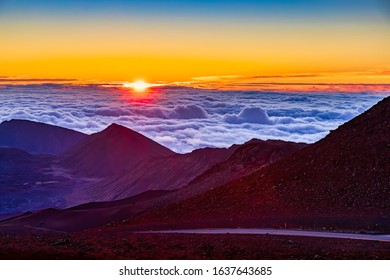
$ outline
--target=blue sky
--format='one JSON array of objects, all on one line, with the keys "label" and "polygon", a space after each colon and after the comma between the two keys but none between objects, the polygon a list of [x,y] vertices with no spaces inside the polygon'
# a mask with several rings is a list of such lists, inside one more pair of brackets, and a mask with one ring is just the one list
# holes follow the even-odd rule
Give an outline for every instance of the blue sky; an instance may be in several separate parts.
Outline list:
[{"label": "blue sky", "polygon": [[79,13],[83,14],[106,13],[119,13],[131,15],[136,14],[150,15],[155,13],[168,15],[185,13],[183,14],[198,16],[205,14],[212,16],[217,16],[221,14],[240,14],[244,16],[253,15],[300,15],[335,16],[340,15],[347,16],[380,15],[385,16],[389,16],[389,1],[385,0],[345,0],[341,1],[333,0],[275,0],[271,1],[261,0],[245,0],[239,1],[221,0],[175,1],[171,0],[163,1],[152,0],[142,1],[137,0],[133,1],[117,0],[86,0],[76,1],[72,0],[52,1],[37,0],[33,1],[25,0],[2,0],[0,3],[0,11],[4,14],[30,13],[47,14],[54,13],[58,14],[67,13]]}]

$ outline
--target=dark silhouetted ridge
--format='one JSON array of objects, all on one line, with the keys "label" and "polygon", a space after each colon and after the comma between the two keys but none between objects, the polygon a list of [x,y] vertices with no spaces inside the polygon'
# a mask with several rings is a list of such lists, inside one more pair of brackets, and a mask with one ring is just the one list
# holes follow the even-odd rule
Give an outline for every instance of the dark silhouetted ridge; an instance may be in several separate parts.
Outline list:
[{"label": "dark silhouetted ridge", "polygon": [[65,151],[74,145],[85,139],[86,135],[82,133],[68,129],[52,125],[36,122],[25,120],[11,120],[9,121],[5,121],[0,124],[0,147],[5,147],[18,148],[34,154],[58,154]]}]

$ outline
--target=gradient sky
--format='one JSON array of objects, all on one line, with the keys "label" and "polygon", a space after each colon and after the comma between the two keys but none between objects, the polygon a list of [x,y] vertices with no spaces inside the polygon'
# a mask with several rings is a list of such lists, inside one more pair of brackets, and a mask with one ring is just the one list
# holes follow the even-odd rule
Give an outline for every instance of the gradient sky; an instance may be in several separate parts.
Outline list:
[{"label": "gradient sky", "polygon": [[131,81],[135,79],[144,79],[150,82],[193,82],[212,81],[221,82],[226,75],[229,79],[252,80],[259,82],[370,83],[390,83],[390,0],[360,0],[328,1],[302,0],[250,1],[120,1],[114,0],[54,1],[0,0],[0,78],[6,81],[21,79],[75,79],[93,81]]}]

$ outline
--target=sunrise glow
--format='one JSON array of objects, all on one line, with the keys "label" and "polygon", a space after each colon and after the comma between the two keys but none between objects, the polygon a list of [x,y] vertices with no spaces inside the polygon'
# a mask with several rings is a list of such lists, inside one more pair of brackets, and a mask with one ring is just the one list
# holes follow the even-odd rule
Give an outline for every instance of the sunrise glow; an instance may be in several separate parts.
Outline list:
[{"label": "sunrise glow", "polygon": [[[352,5],[347,5],[349,1],[322,1],[297,1],[297,5],[290,5],[288,1],[273,1],[215,1],[199,4],[195,1],[186,1],[174,4],[154,2],[146,8],[142,2],[123,1],[116,5],[101,4],[95,5],[93,1],[83,1],[83,5],[73,1],[59,1],[52,5],[33,4],[26,1],[19,5],[11,1],[4,1],[0,22],[4,44],[0,44],[0,76],[8,81],[24,79],[72,79],[92,82],[111,81],[132,81],[139,76],[153,84],[163,80],[168,83],[191,82],[196,77],[237,75],[236,85],[240,82],[239,76],[261,78],[254,82],[345,83],[390,83],[389,69],[390,65],[390,27],[388,15],[380,0],[360,0]],[[145,90],[149,86],[143,82],[134,82],[134,90]],[[213,83],[213,88],[227,82],[221,79]]]},{"label": "sunrise glow", "polygon": [[138,80],[132,83],[125,83],[124,82],[123,87],[127,88],[131,88],[136,91],[144,91],[148,88],[152,86],[152,85],[142,80]]}]

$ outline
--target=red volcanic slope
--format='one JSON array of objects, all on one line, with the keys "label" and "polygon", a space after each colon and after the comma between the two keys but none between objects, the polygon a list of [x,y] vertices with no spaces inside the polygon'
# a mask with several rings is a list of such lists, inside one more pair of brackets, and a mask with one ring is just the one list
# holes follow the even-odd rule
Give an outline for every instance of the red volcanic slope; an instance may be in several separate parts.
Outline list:
[{"label": "red volcanic slope", "polygon": [[308,144],[280,141],[282,140],[269,140],[265,141],[257,139],[253,139],[237,147],[233,154],[225,161],[216,164],[206,171],[195,178],[185,187],[180,189],[174,193],[165,197],[161,204],[168,204],[181,201],[195,196],[232,181],[243,177],[272,164],[283,158],[287,157],[306,146]]},{"label": "red volcanic slope", "polygon": [[175,154],[173,151],[130,129],[116,124],[112,124],[104,130],[100,132],[91,135],[72,149],[64,154],[61,161],[64,165],[72,169],[77,173],[90,176],[103,177],[113,174],[122,172],[130,169],[142,160],[147,158],[153,160],[152,158],[169,156]]},{"label": "red volcanic slope", "polygon": [[212,188],[220,186],[232,181],[243,177],[253,172],[270,165],[296,152],[306,146],[308,144],[289,142],[278,140],[265,140],[253,139],[239,146],[229,159],[214,166],[190,182],[188,186],[179,192],[177,193],[186,197],[191,197],[206,191]]},{"label": "red volcanic slope", "polygon": [[[320,141],[305,148],[291,156],[250,175],[187,200],[145,214],[137,219],[137,223],[151,226],[159,224],[185,224],[192,227],[197,224],[203,226],[215,226],[223,220],[231,225],[250,226],[284,226],[285,222],[300,219],[305,217],[312,227],[318,227],[321,223],[320,218],[329,225],[335,224],[337,219],[355,229],[364,224],[365,219],[378,230],[385,229],[389,231],[390,203],[390,96],[366,112],[343,125]],[[267,219],[279,220],[279,224],[265,223]]]},{"label": "red volcanic slope", "polygon": [[227,160],[234,152],[239,145],[234,145],[228,149],[222,148],[209,148],[199,149],[187,154],[177,154],[165,157],[155,158],[153,160],[145,159],[131,169],[107,178],[101,181],[91,188],[90,192],[90,196],[96,200],[113,200],[122,199],[149,190],[173,190],[181,188],[188,184],[193,179],[217,163]]},{"label": "red volcanic slope", "polygon": [[7,147],[18,148],[34,154],[58,154],[65,151],[74,145],[85,139],[87,135],[79,132],[64,128],[47,124],[25,120],[12,120],[8,121],[5,121],[0,124],[0,147]]}]

